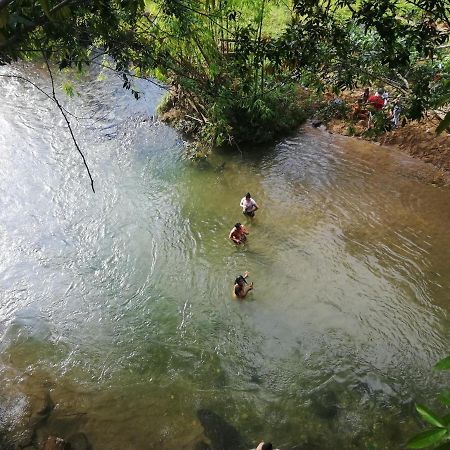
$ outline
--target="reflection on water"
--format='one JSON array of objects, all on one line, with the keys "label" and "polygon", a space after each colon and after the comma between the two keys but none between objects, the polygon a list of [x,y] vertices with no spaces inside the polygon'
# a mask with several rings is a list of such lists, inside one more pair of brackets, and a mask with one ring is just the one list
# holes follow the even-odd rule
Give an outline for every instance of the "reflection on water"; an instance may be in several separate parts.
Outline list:
[{"label": "reflection on water", "polygon": [[[50,434],[87,441],[96,449],[248,448],[262,439],[274,441],[280,448],[315,449],[397,448],[418,428],[412,415],[412,401],[436,394],[445,384],[443,378],[431,372],[430,367],[449,350],[449,329],[450,191],[433,187],[411,177],[425,166],[380,147],[308,129],[268,149],[247,150],[243,155],[217,154],[201,167],[184,161],[181,140],[171,129],[151,119],[161,92],[142,83],[145,101],[135,102],[114,78],[102,83],[94,79],[80,84],[80,97],[66,100],[68,108],[81,116],[92,115],[95,120],[73,124],[94,175],[97,194],[92,194],[82,165],[57,112],[41,95],[19,81],[1,81],[0,136],[1,259],[0,358],[3,386],[0,395],[0,424],[16,442],[26,442],[29,419],[39,417],[37,411],[51,411],[37,426],[37,440]],[[232,301],[230,294],[233,279],[247,269],[256,288],[246,301]],[[251,233],[244,247],[234,247],[226,238],[236,220],[245,223]],[[239,201],[248,190],[262,207],[253,220],[241,216]],[[45,75],[27,67],[28,76],[45,86]]]}]

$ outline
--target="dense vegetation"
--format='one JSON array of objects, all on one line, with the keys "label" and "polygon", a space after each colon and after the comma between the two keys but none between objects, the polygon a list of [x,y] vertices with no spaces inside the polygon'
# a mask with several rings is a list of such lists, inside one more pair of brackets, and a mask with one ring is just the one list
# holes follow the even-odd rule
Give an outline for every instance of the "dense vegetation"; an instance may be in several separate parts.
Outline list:
[{"label": "dense vegetation", "polygon": [[[79,1],[69,0],[0,0],[0,64],[6,64],[17,59],[43,57],[52,61],[62,69],[70,67],[80,69],[92,63],[109,64],[122,74],[125,86],[138,98],[139,92],[133,88],[132,77],[157,77],[173,87],[168,106],[180,108],[184,115],[184,124],[207,146],[265,141],[290,130],[305,117],[301,92],[352,89],[361,86],[389,86],[402,96],[407,117],[418,120],[427,108],[448,102],[450,81],[450,55],[449,50],[450,8],[448,0],[299,0],[286,4],[280,0],[108,0]],[[448,114],[440,129],[446,128],[450,119]]]}]

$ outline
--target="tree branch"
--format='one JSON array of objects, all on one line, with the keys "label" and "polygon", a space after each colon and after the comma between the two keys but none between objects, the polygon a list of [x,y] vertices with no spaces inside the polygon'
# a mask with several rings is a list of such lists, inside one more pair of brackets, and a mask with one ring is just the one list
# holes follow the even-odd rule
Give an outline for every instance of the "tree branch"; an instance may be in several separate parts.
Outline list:
[{"label": "tree branch", "polygon": [[53,76],[51,70],[48,60],[44,52],[42,52],[44,57],[49,74],[51,82],[52,88],[52,96],[53,100],[56,104],[64,118],[70,133],[75,146],[77,150],[81,156],[91,182],[91,188],[95,194],[94,182],[88,165],[86,159],[77,142],[75,137],[71,126],[63,107],[60,105],[59,101],[56,96],[55,91]]},{"label": "tree branch", "polygon": [[[19,31],[4,42],[0,44],[0,51],[11,46],[15,44],[22,38],[24,34],[28,34],[40,25],[42,25],[49,20],[47,16],[45,15],[40,17],[35,21],[25,26]],[[68,4],[75,0],[62,0],[59,4],[55,5],[49,12],[49,16]],[[4,2],[6,6],[10,0],[0,0],[0,2]],[[80,2],[83,3],[83,1]]]}]

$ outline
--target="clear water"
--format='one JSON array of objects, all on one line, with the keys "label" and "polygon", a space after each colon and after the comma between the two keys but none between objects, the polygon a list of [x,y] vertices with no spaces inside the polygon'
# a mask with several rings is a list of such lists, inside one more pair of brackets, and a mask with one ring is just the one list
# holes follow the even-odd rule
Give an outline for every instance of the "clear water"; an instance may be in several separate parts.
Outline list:
[{"label": "clear water", "polygon": [[[433,187],[415,176],[430,169],[394,151],[307,128],[271,147],[217,154],[200,166],[184,160],[181,138],[170,128],[151,119],[162,91],[150,84],[139,83],[144,98],[137,103],[112,75],[100,81],[92,75],[80,81],[75,99],[63,98],[67,108],[80,116],[94,116],[94,120],[71,121],[93,173],[97,194],[90,192],[89,181],[59,112],[44,96],[22,81],[0,79],[0,334],[0,427],[14,442],[24,433],[35,400],[48,391],[55,406],[46,423],[39,426],[37,440],[50,434],[66,437],[82,431],[95,449],[201,449],[204,442],[214,449],[249,449],[263,439],[273,441],[280,449],[398,449],[419,427],[413,413],[413,400],[428,403],[448,382],[444,375],[431,372],[432,364],[448,353],[450,338],[450,191]],[[243,302],[231,299],[233,278],[247,269],[256,288]],[[236,220],[245,223],[250,231],[248,244],[237,248],[226,237]],[[261,207],[253,221],[240,213],[239,200],[249,190]],[[40,67],[17,69],[49,91],[48,79]]]}]

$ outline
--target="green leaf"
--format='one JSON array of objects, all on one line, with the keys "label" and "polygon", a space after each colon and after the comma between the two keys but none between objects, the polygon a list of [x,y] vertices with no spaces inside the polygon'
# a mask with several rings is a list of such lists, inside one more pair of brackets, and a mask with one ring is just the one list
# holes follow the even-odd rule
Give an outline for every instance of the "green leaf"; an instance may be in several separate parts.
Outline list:
[{"label": "green leaf", "polygon": [[50,15],[50,11],[49,4],[48,0],[39,0],[39,2],[41,5],[42,9],[46,16],[50,19],[52,19]]},{"label": "green leaf", "polygon": [[72,98],[74,95],[74,87],[72,83],[70,82],[64,82],[62,86],[63,91],[64,91],[67,96]]},{"label": "green leaf", "polygon": [[[440,361],[433,367],[437,370],[450,370],[450,356],[448,356]],[[441,122],[436,131],[439,133],[441,132],[449,126],[450,126],[450,112],[448,112],[445,117]]]},{"label": "green leaf", "polygon": [[424,406],[419,404],[416,404],[416,409],[423,419],[432,425],[436,426],[440,428],[445,428],[445,426],[440,419],[440,418],[435,415],[431,410]]},{"label": "green leaf", "polygon": [[443,392],[438,396],[438,398],[444,405],[449,406],[450,406],[450,390],[447,390]]},{"label": "green leaf", "polygon": [[409,448],[418,449],[427,447],[438,442],[447,435],[447,429],[438,428],[428,430],[424,432],[420,433],[407,442],[407,447]]},{"label": "green leaf", "polygon": [[[449,111],[436,129],[436,133],[440,134],[442,132],[450,126],[450,113]],[[441,370],[447,370],[450,368],[450,357],[447,358],[439,362],[435,367],[436,369]],[[448,360],[445,364],[444,367],[438,367],[438,365],[446,361],[448,358],[449,362]]]},{"label": "green leaf", "polygon": [[54,14],[58,20],[63,20],[69,18],[71,15],[71,11],[70,7],[66,5],[67,6],[64,6],[55,12]]}]

